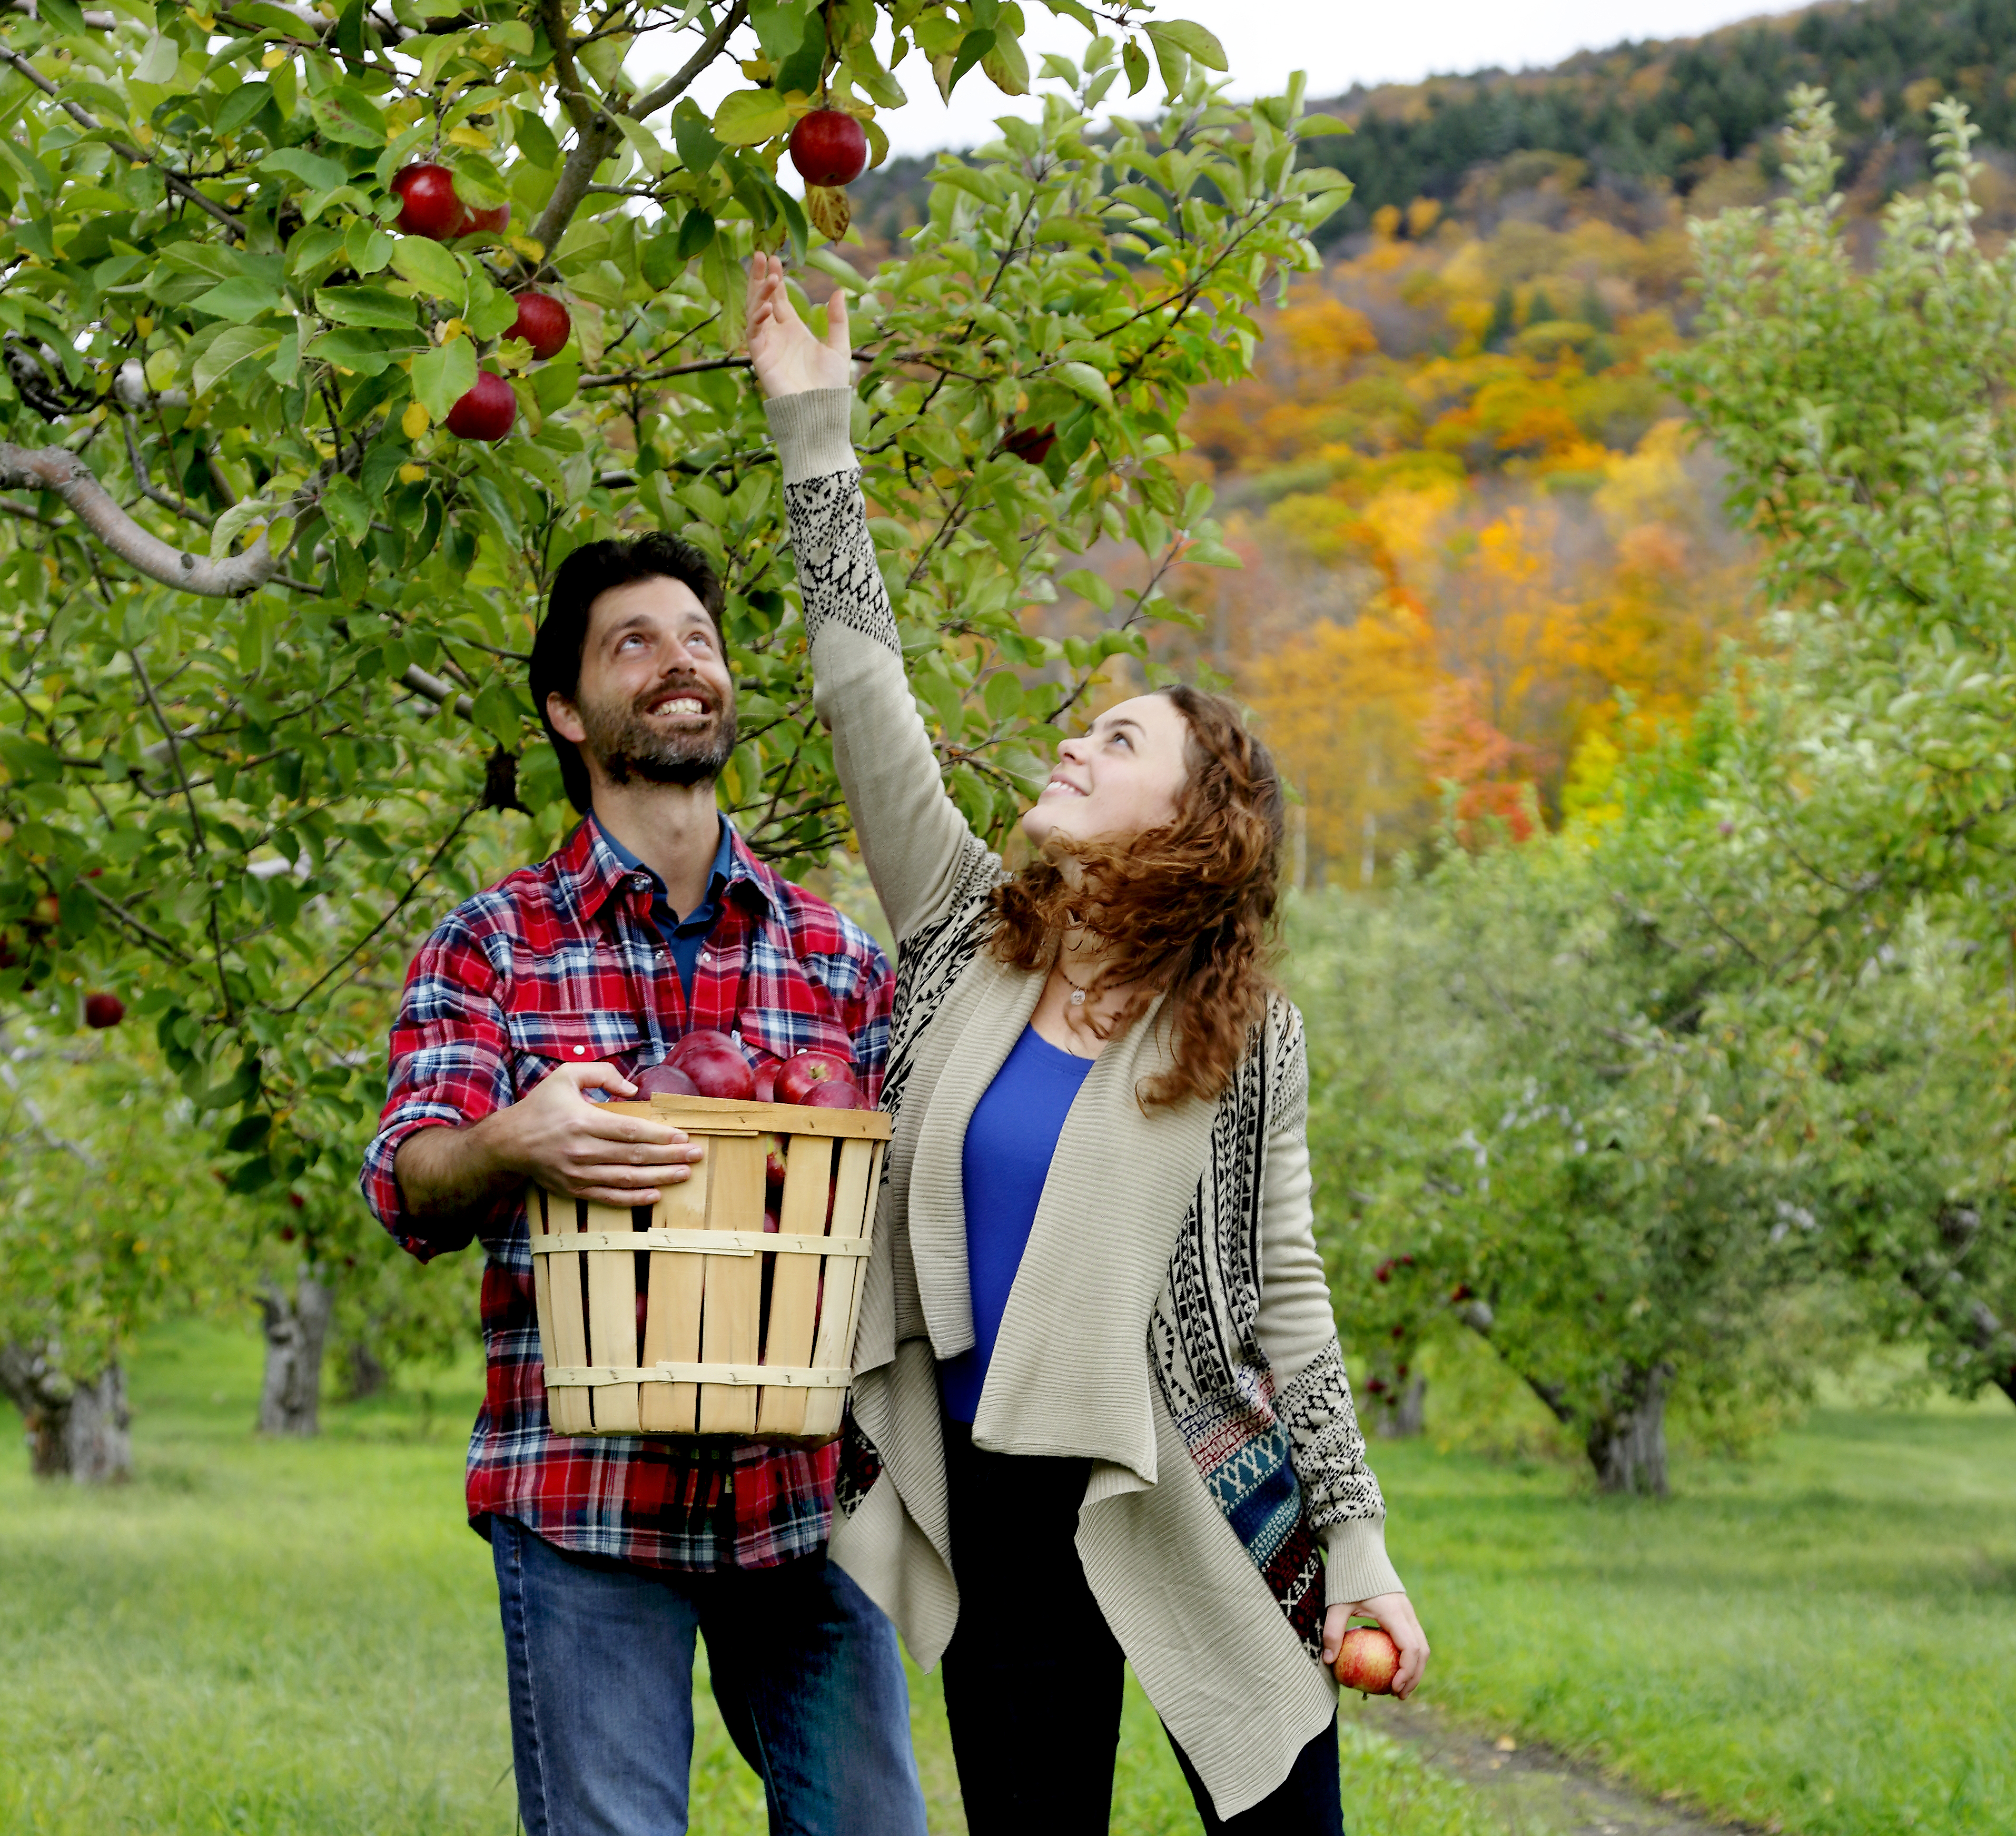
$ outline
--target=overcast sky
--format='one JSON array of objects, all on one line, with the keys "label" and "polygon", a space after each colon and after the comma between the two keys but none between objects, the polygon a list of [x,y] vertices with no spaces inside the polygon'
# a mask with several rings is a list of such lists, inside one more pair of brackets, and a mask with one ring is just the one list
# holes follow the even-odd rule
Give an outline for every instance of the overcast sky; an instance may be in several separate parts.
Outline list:
[{"label": "overcast sky", "polygon": [[[1510,69],[1547,67],[1578,49],[1607,46],[1625,39],[1687,36],[1761,13],[1792,10],[1789,0],[1401,0],[1395,5],[1337,5],[1334,0],[1157,0],[1161,16],[1193,19],[1215,32],[1225,46],[1237,96],[1280,92],[1295,68],[1308,71],[1311,97],[1336,95],[1356,82],[1403,81],[1496,66]],[[995,136],[994,118],[1027,104],[1000,95],[977,70],[964,77],[949,108],[941,103],[923,59],[914,50],[897,73],[910,97],[907,106],[880,117],[895,153],[969,147]],[[1051,16],[1039,0],[1022,0],[1032,71],[1046,48],[1075,52],[1085,41],[1082,27]],[[704,108],[743,81],[730,69],[693,92]],[[647,74],[654,62],[646,52],[633,60],[633,68]]]}]

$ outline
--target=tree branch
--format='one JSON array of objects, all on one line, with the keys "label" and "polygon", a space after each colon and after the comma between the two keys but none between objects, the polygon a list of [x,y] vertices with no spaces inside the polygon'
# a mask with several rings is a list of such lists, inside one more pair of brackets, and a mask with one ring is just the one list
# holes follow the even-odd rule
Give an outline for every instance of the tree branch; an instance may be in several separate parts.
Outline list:
[{"label": "tree branch", "polygon": [[[580,88],[574,66],[564,0],[542,0],[542,20],[553,47],[563,104],[577,126],[576,143],[567,154],[555,189],[529,235],[548,254],[555,247],[585,197],[596,169],[614,149],[619,134],[609,113],[595,111]],[[686,63],[658,88],[621,112],[639,121],[682,95],[715,59],[748,15],[750,0],[736,0]]]},{"label": "tree branch", "polygon": [[86,527],[111,552],[138,571],[162,585],[208,598],[234,598],[256,590],[275,576],[278,566],[263,531],[250,549],[222,561],[213,561],[172,546],[142,527],[107,493],[85,463],[64,448],[27,448],[0,441],[0,486],[50,491],[62,498]]}]

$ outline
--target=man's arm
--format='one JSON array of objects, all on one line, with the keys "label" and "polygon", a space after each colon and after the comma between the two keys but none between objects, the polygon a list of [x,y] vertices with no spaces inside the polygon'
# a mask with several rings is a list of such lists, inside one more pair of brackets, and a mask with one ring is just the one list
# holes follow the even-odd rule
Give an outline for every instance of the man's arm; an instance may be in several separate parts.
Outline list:
[{"label": "man's arm", "polygon": [[396,1150],[393,1168],[406,1213],[416,1218],[461,1214],[488,1207],[530,1181],[556,1193],[621,1208],[656,1202],[665,1184],[686,1179],[704,1150],[676,1128],[643,1118],[614,1113],[584,1095],[597,1088],[628,1099],[637,1092],[610,1064],[594,1064],[560,1066],[524,1098],[466,1125],[423,1127],[409,1136]]},{"label": "man's arm", "polygon": [[662,1175],[681,1179],[699,1153],[677,1129],[639,1118],[613,1115],[582,1094],[597,1085],[626,1097],[635,1092],[610,1065],[563,1066],[515,1102],[508,1028],[495,970],[481,941],[458,912],[428,938],[411,967],[391,1041],[389,1091],[378,1134],[367,1150],[360,1181],[366,1199],[387,1231],[421,1259],[459,1248],[511,1204],[526,1181],[618,1206],[654,1202]]}]

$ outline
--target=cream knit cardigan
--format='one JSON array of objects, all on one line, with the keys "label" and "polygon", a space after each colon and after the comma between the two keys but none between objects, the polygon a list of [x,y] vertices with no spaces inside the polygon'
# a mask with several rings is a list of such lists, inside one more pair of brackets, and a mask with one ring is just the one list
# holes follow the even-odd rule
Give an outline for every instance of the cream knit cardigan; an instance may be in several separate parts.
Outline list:
[{"label": "cream knit cardigan", "polygon": [[[1299,1017],[1282,1001],[1225,1098],[1143,1110],[1134,1093],[1166,1063],[1167,1030],[1154,1010],[1101,1052],[1068,1112],[1010,1298],[973,1427],[977,1445],[1012,1454],[1080,1456],[1093,1462],[1076,1541],[1089,1586],[1152,1702],[1197,1769],[1223,1818],[1271,1793],[1334,1711],[1335,1686],[1283,1609],[1316,1579],[1312,1531],[1324,1548],[1324,1599],[1350,1601],[1401,1588],[1384,1549],[1384,1506],[1353,1414],[1312,1222],[1305,1136],[1306,1078]],[[950,802],[905,676],[897,627],[875,560],[849,436],[850,391],[834,389],[771,402],[821,714],[871,878],[898,941],[898,984],[884,1104],[895,1116],[857,1343],[851,1433],[830,1553],[895,1619],[918,1662],[934,1666],[957,1622],[935,1363],[973,1345],[962,1192],[962,1146],[971,1114],[1030,1019],[1046,977],[1004,968],[978,947],[987,894],[1004,871]],[[1213,1492],[1269,1435],[1292,1453],[1289,1515],[1307,1556],[1301,1582],[1273,1587]]]}]

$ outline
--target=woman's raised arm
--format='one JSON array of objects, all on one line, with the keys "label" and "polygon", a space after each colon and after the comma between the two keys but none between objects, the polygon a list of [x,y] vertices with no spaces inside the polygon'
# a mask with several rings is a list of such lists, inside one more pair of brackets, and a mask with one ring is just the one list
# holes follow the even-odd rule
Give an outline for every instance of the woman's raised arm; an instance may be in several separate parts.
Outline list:
[{"label": "woman's raised arm", "polygon": [[933,747],[908,687],[897,625],[876,560],[849,431],[851,363],[844,293],[832,296],[826,340],[816,340],[790,304],[779,262],[759,255],[751,265],[747,342],[781,461],[787,510],[815,675],[815,705],[832,733],[835,765],[872,881],[899,941],[936,919],[991,877],[989,853],[944,791]]}]

